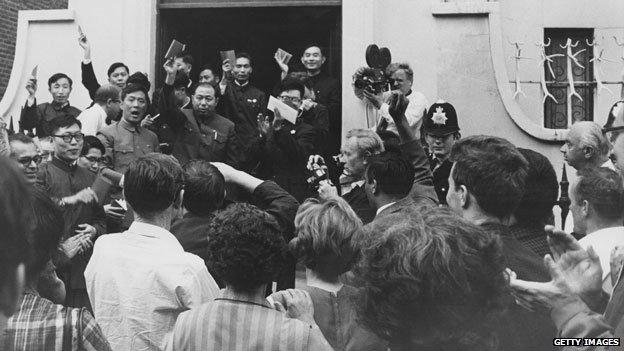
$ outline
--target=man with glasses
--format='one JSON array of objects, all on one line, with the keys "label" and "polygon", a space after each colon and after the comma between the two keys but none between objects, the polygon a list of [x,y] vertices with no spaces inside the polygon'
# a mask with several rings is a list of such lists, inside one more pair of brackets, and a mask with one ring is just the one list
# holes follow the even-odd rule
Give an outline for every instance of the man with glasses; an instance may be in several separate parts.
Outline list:
[{"label": "man with glasses", "polygon": [[67,290],[65,305],[76,307],[90,307],[84,280],[84,270],[91,254],[91,247],[96,238],[105,232],[105,214],[103,208],[98,204],[97,197],[90,187],[94,182],[96,174],[84,168],[78,166],[77,162],[80,156],[84,140],[80,122],[70,115],[66,115],[50,121],[50,129],[54,147],[54,155],[53,160],[40,166],[38,177],[38,183],[62,209],[65,224],[60,251],[54,262],[57,267],[57,271],[65,283]]},{"label": "man with glasses", "polygon": [[122,119],[110,125],[105,127],[96,134],[106,149],[106,156],[111,157],[113,169],[120,173],[124,173],[130,163],[142,156],[159,150],[159,143],[156,134],[140,125],[143,118],[147,118],[145,114],[147,107],[147,91],[143,85],[135,84],[130,83],[122,90],[121,99]]},{"label": "man with glasses", "polygon": [[121,89],[117,86],[110,84],[105,84],[96,90],[93,106],[83,111],[77,118],[82,124],[82,132],[86,135],[91,135],[95,136],[99,131],[107,125],[106,121],[107,119],[112,120],[120,113],[121,109],[120,105],[121,103],[120,97]]},{"label": "man with glasses", "polygon": [[319,132],[308,120],[304,119],[304,111],[302,107],[302,100],[305,88],[298,79],[287,78],[282,81],[278,88],[278,98],[291,107],[298,111],[298,117],[295,124],[284,119],[276,109],[273,121],[259,120],[260,138],[260,157],[262,161],[260,174],[260,178],[273,180],[301,202],[308,197],[314,196],[312,189],[307,186],[306,178],[306,166],[309,156],[318,153],[321,147],[318,136]]},{"label": "man with glasses", "polygon": [[218,100],[215,94],[215,89],[210,83],[198,83],[191,92],[192,109],[181,109],[173,103],[174,99],[174,83],[176,76],[177,69],[171,60],[165,63],[164,68],[167,74],[163,91],[161,118],[170,126],[175,136],[175,140],[172,154],[182,165],[193,159],[201,159],[211,162],[224,162],[237,169],[241,163],[242,156],[238,139],[233,122],[215,112]]},{"label": "man with glasses", "polygon": [[9,136],[10,156],[13,160],[17,161],[18,168],[22,171],[27,182],[31,185],[35,184],[37,181],[37,176],[42,158],[39,154],[37,148],[33,139],[28,136],[21,133],[19,133]]},{"label": "man with glasses", "polygon": [[430,155],[429,159],[436,193],[441,204],[446,204],[446,196],[448,189],[448,179],[452,167],[452,163],[449,159],[450,152],[453,146],[461,137],[460,130],[455,109],[450,103],[439,100],[430,107],[424,120],[422,129],[427,143],[429,147]]}]

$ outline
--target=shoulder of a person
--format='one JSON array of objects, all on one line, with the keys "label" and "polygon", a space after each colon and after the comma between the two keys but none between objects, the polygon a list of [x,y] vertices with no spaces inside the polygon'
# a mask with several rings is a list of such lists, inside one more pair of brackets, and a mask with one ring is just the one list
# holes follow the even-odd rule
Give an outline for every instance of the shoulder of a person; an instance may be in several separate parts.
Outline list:
[{"label": "shoulder of a person", "polygon": [[230,120],[223,116],[219,114],[215,114],[215,119],[214,117],[215,122],[221,126],[227,129],[236,127],[235,126],[235,124]]},{"label": "shoulder of a person", "polygon": [[94,250],[103,250],[112,249],[116,250],[119,246],[125,239],[123,233],[114,233],[110,234],[103,235],[98,237],[94,244]]},{"label": "shoulder of a person", "polygon": [[78,115],[83,112],[81,110],[76,107],[72,105],[70,105],[69,108],[69,113],[72,114]]},{"label": "shoulder of a person", "polygon": [[112,136],[118,125],[119,121],[115,122],[112,123],[112,124],[104,126],[104,127],[100,129],[97,133],[98,135],[101,134],[107,136]]}]

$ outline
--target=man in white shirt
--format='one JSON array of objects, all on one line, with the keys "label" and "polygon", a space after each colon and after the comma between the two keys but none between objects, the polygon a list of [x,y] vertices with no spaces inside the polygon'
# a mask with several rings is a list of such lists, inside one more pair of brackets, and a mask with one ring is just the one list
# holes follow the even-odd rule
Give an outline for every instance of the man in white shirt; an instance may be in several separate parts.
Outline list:
[{"label": "man in white shirt", "polygon": [[169,231],[171,221],[181,207],[183,190],[183,171],[177,160],[171,156],[159,154],[148,154],[131,163],[125,174],[124,189],[126,200],[132,207],[135,220],[126,232],[101,237],[95,244],[92,257],[85,271],[85,277],[88,293],[97,321],[114,350],[163,350],[163,336],[172,330],[179,313],[214,299],[219,288],[199,257],[185,252],[179,242]]},{"label": "man in white shirt", "polygon": [[86,135],[91,135],[95,136],[101,129],[107,125],[106,119],[112,120],[121,112],[121,100],[120,96],[121,92],[120,88],[111,84],[104,84],[96,90],[93,106],[85,110],[78,115],[77,118],[82,124],[82,132]]},{"label": "man in white shirt", "polygon": [[[407,98],[409,102],[405,114],[409,125],[417,139],[420,138],[420,127],[422,123],[423,116],[426,115],[429,104],[426,98],[422,93],[412,90],[413,80],[413,71],[408,63],[392,63],[386,69],[386,75],[390,77],[393,81],[393,90],[401,91]],[[386,129],[398,134],[397,128],[389,112],[389,108],[388,99],[391,93],[387,92],[380,96],[376,96],[365,90],[364,95],[371,104],[379,110],[379,114],[378,125],[382,123],[387,123]]]},{"label": "man in white shirt", "polygon": [[617,172],[604,167],[589,168],[579,171],[578,178],[571,186],[570,197],[571,202],[570,209],[573,218],[575,231],[579,234],[587,234],[578,242],[585,250],[591,245],[599,257],[603,273],[603,289],[610,294],[612,288],[610,275],[610,260],[611,252],[615,247],[624,245],[624,185],[620,176]]}]

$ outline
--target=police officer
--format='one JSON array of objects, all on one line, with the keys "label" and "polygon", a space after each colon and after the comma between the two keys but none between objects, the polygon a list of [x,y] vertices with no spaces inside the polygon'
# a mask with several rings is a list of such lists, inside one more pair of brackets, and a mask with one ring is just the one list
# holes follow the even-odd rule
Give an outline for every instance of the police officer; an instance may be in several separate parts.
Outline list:
[{"label": "police officer", "polygon": [[434,186],[439,199],[440,204],[446,204],[446,194],[448,190],[448,179],[453,163],[448,159],[453,145],[461,138],[460,130],[455,109],[450,103],[440,100],[430,106],[423,122],[422,131],[429,148],[430,153],[429,157],[431,169],[433,174]]}]

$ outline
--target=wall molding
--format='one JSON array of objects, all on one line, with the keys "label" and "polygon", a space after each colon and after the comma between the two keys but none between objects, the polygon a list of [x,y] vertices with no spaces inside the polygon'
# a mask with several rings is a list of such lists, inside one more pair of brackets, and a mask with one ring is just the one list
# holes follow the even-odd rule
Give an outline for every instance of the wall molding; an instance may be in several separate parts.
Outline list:
[{"label": "wall molding", "polygon": [[[18,12],[18,18],[15,53],[12,69],[7,88],[0,102],[0,118],[7,123],[7,126],[10,125],[7,114],[12,106],[20,88],[20,83],[25,74],[25,63],[28,38],[28,29],[31,23],[54,22],[73,22],[75,19],[75,14],[73,10],[63,9],[58,10],[23,10]],[[13,116],[14,119],[13,124],[16,129],[19,124],[19,116]]]},{"label": "wall molding", "polygon": [[521,108],[514,98],[509,85],[510,80],[506,70],[502,34],[502,28],[500,10],[500,4],[497,2],[447,2],[433,5],[431,12],[433,16],[487,16],[489,25],[490,51],[495,78],[499,93],[504,106],[507,112],[516,125],[531,136],[544,141],[564,141],[567,135],[568,129],[552,129],[544,127],[528,117]]}]

